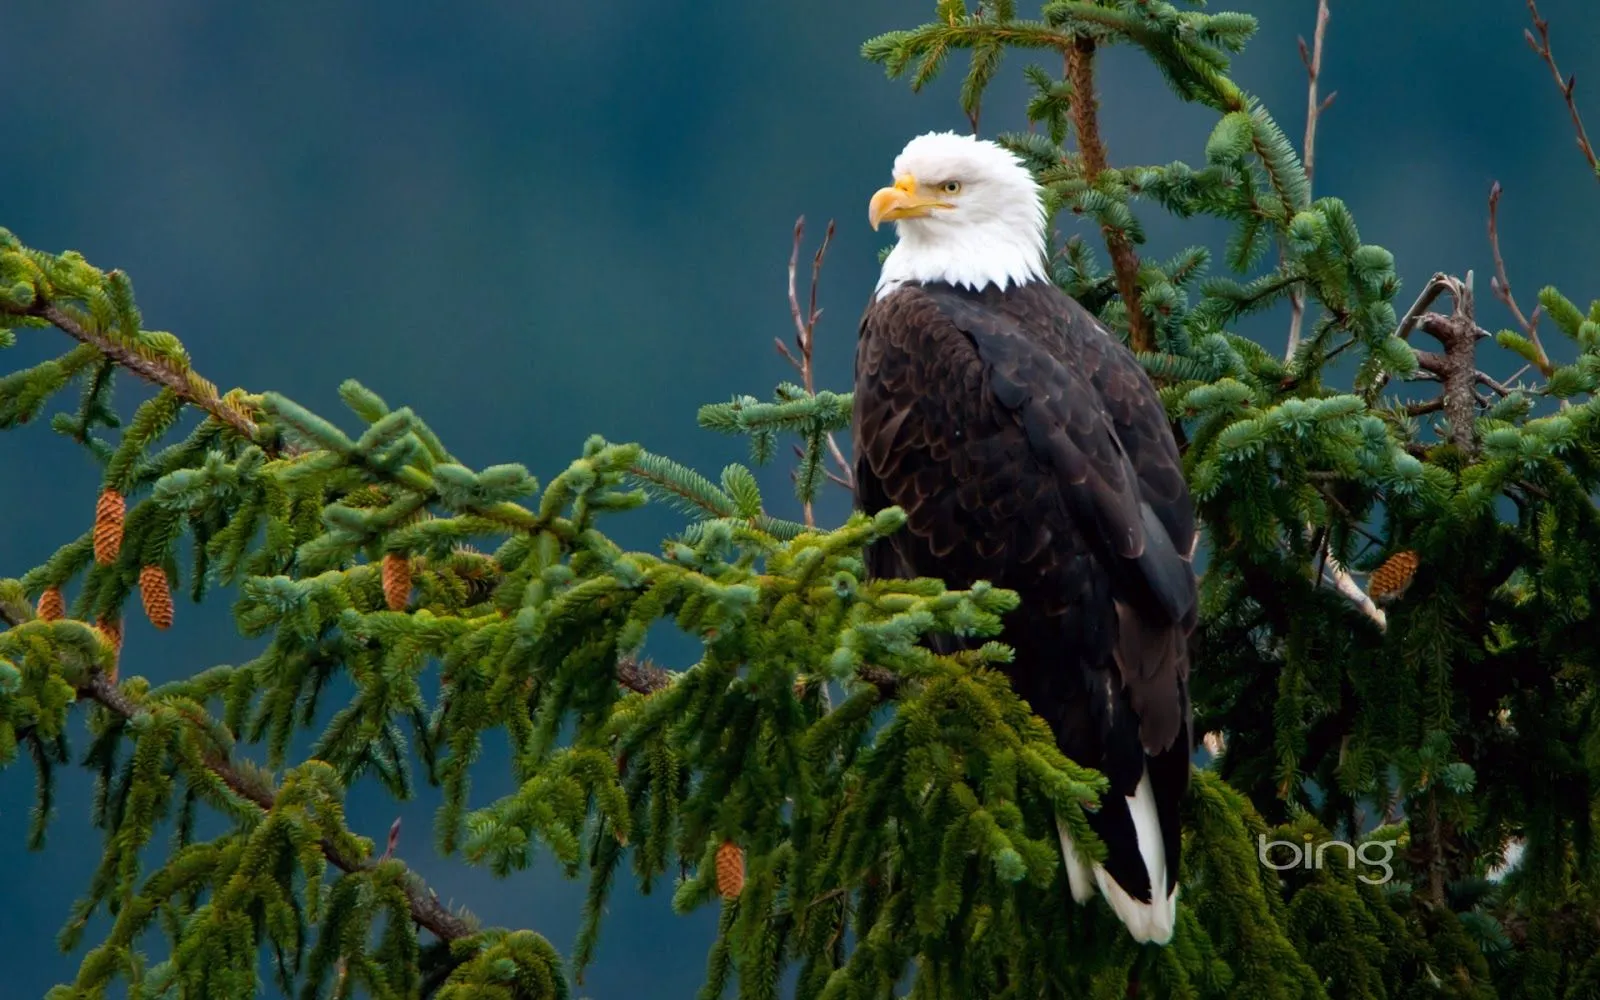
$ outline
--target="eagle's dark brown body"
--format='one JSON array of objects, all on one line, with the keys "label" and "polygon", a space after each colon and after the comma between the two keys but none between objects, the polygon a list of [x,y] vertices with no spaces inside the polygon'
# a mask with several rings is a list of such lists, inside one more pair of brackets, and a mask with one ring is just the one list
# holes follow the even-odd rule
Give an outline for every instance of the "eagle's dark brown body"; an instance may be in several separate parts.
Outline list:
[{"label": "eagle's dark brown body", "polygon": [[1187,638],[1195,622],[1194,513],[1164,409],[1138,361],[1081,306],[1049,283],[1034,282],[1002,292],[992,285],[980,292],[938,284],[905,284],[870,304],[863,318],[856,358],[854,439],[858,504],[869,513],[895,504],[907,512],[908,526],[868,552],[873,576],[934,576],[960,588],[982,579],[1019,592],[1022,603],[1006,617],[1004,639],[1017,653],[1009,670],[1015,689],[1050,726],[1066,756],[1106,773],[1112,786],[1090,824],[1108,847],[1107,874],[1135,900],[1151,901],[1150,877],[1140,854],[1128,799],[1147,770],[1157,811],[1168,883],[1156,889],[1164,898],[1176,883],[1179,855],[1178,803],[1187,785],[1191,747]]}]

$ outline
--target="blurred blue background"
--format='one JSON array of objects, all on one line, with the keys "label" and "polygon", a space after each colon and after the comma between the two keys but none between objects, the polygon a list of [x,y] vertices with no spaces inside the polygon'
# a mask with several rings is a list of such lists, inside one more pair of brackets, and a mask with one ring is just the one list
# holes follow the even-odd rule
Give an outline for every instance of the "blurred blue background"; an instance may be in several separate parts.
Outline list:
[{"label": "blurred blue background", "polygon": [[[521,461],[544,479],[567,464],[590,432],[642,443],[710,473],[743,456],[741,444],[695,428],[696,405],[746,392],[763,396],[789,372],[770,340],[791,335],[784,275],[795,216],[805,213],[814,239],[830,217],[840,220],[822,283],[818,385],[848,388],[855,322],[876,277],[876,251],[891,237],[866,228],[865,203],[907,138],[930,129],[967,127],[953,97],[960,69],[919,97],[857,56],[864,38],[931,17],[931,0],[812,0],[806,3],[379,3],[350,0],[255,5],[101,1],[6,6],[0,26],[0,223],[42,250],[80,249],[96,265],[130,272],[148,325],[178,333],[200,370],[223,387],[273,388],[341,420],[336,385],[353,375],[397,405],[412,405],[468,464]],[[1320,128],[1315,192],[1345,198],[1368,240],[1392,249],[1405,282],[1400,310],[1433,271],[1477,269],[1481,323],[1495,329],[1511,322],[1487,293],[1486,191],[1503,182],[1502,245],[1524,309],[1548,282],[1585,301],[1598,292],[1592,229],[1599,198],[1548,70],[1523,43],[1524,0],[1334,1],[1322,89],[1339,91]],[[65,773],[47,849],[23,850],[34,775],[22,762],[0,774],[0,956],[3,997],[33,997],[74,974],[83,952],[61,955],[53,941],[101,852],[87,825],[90,780]],[[538,929],[565,951],[574,937],[583,891],[548,864],[503,882],[432,850],[430,791],[398,808],[369,785],[351,792],[354,827],[379,841],[397,813],[406,819],[399,852],[448,900],[470,906],[485,922]],[[41,423],[0,437],[0,575],[19,576],[89,524],[99,479],[92,461]],[[699,982],[715,916],[673,917],[666,891],[644,898],[624,885],[613,897],[597,963],[578,995],[688,997]],[[1177,103],[1138,53],[1114,50],[1101,63],[1105,135],[1113,163],[1199,161],[1213,115]],[[1262,18],[1261,33],[1235,67],[1234,79],[1265,101],[1297,145],[1305,124],[1305,80],[1294,38],[1312,33],[1316,0],[1231,0]],[[232,628],[225,603],[179,606],[180,626],[161,635],[132,615],[122,670],[160,680],[251,654]],[[1600,9],[1585,0],[1544,0],[1559,58],[1600,130]],[[1021,59],[1010,59],[988,101],[983,132],[1022,126]],[[1220,230],[1146,215],[1152,252],[1163,257],[1194,241],[1220,246]],[[612,523],[624,544],[652,548],[680,519],[653,507]],[[68,346],[56,331],[26,331],[2,362],[8,372]],[[477,770],[476,805],[510,789],[494,746]],[[818,512],[824,523],[842,518],[848,501],[834,489]],[[1287,313],[1255,327],[1280,350]],[[767,471],[769,496],[785,496],[785,472]]]}]

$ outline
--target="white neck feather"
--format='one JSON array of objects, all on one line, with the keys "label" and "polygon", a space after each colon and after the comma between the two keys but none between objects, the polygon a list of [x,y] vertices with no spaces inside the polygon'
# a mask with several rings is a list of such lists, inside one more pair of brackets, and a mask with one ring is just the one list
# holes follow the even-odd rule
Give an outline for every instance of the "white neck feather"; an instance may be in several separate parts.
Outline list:
[{"label": "white neck feather", "polygon": [[1002,216],[960,223],[930,217],[898,222],[899,240],[883,263],[875,297],[881,298],[905,282],[943,282],[979,290],[992,283],[1002,290],[1046,278],[1044,218],[1041,211],[1031,218],[1011,219]]}]

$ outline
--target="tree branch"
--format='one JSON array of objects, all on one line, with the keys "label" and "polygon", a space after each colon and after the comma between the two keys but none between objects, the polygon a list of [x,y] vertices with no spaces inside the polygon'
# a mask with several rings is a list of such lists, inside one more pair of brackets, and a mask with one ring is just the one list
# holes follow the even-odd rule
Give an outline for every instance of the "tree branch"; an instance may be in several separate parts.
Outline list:
[{"label": "tree branch", "polygon": [[1600,180],[1600,161],[1589,139],[1574,100],[1575,76],[1564,77],[1554,59],[1551,46],[1548,22],[1541,18],[1536,0],[1526,0],[1535,31],[1524,30],[1524,37],[1531,48],[1548,66],[1562,95],[1576,132],[1577,145],[1587,161],[1592,172]]},{"label": "tree branch", "polygon": [[[420,877],[407,867],[403,886],[412,920],[444,942],[455,941],[475,931],[473,923],[448,909]],[[76,689],[79,699],[91,701],[130,723],[149,713],[103,672],[95,669]],[[207,769],[217,776],[235,795],[269,813],[276,804],[272,789],[235,767],[227,757],[211,756],[205,761]],[[617,662],[617,682],[628,690],[648,694],[662,690],[673,682],[675,675],[647,658],[629,656]],[[336,844],[324,838],[319,845],[328,861],[347,873],[369,872],[384,860],[402,863],[393,857],[399,821],[390,828],[387,851],[374,863],[347,856]],[[899,678],[882,668],[863,666],[857,676],[877,688],[887,700],[897,692]],[[11,628],[33,619],[32,608],[0,603],[0,620]],[[26,738],[25,731],[19,733],[19,739]]]},{"label": "tree branch", "polygon": [[[1080,36],[1065,51],[1068,75],[1073,91],[1071,110],[1079,148],[1083,161],[1085,181],[1091,188],[1108,165],[1107,153],[1098,129],[1093,62],[1096,45],[1092,38]],[[1149,353],[1157,349],[1142,310],[1138,278],[1140,262],[1126,233],[1107,225],[1101,226],[1110,255],[1119,291],[1127,310],[1131,348],[1136,352]]]},{"label": "tree branch", "polygon": [[[804,216],[800,216],[795,223],[791,253],[788,264],[788,298],[792,320],[795,327],[795,340],[799,355],[794,354],[780,338],[774,338],[777,350],[800,374],[806,392],[815,396],[813,356],[815,327],[823,312],[816,305],[821,269],[825,255],[835,231],[835,223],[830,219],[822,241],[812,259],[808,306],[803,314],[797,291],[797,279],[800,251],[804,230]],[[854,490],[853,471],[838,445],[832,432],[826,432],[825,439],[831,457],[838,467],[838,473],[825,470],[829,479],[849,489]],[[812,504],[807,501],[804,505],[804,523],[809,527],[815,526]]]},{"label": "tree branch", "polygon": [[[1336,96],[1336,92],[1319,101],[1319,84],[1325,35],[1330,13],[1327,0],[1319,0],[1313,43],[1309,51],[1303,37],[1298,39],[1299,51],[1308,76],[1307,120],[1302,157],[1309,195],[1314,174],[1315,146],[1316,131],[1321,112],[1329,106]],[[1285,357],[1286,362],[1293,358],[1299,346],[1302,330],[1305,307],[1305,293],[1297,287],[1290,295],[1291,311],[1291,323]]]},{"label": "tree branch", "polygon": [[1394,334],[1398,339],[1406,340],[1415,328],[1419,319],[1442,293],[1449,289],[1451,279],[1443,273],[1436,272],[1400,321]]},{"label": "tree branch", "polygon": [[169,389],[185,401],[205,411],[234,429],[249,441],[255,439],[259,427],[252,418],[227,400],[219,396],[212,384],[192,373],[179,372],[155,360],[149,359],[85,327],[64,310],[53,303],[44,302],[30,314],[39,316],[78,341],[92,346],[119,365],[149,382]]},{"label": "tree branch", "polygon": [[1511,394],[1512,389],[1508,386],[1499,382],[1481,371],[1476,371],[1476,379],[1478,383],[1490,389],[1502,398],[1507,397]]},{"label": "tree branch", "polygon": [[[471,934],[474,929],[470,922],[447,909],[419,877],[408,869],[404,887],[412,919],[444,941],[453,941]],[[93,701],[124,720],[132,722],[147,714],[148,710],[141,706],[102,671],[94,670],[76,688],[78,698]],[[225,758],[213,757],[206,761],[206,767],[240,798],[252,803],[265,812],[270,812],[276,802],[271,789],[248,777]],[[324,856],[337,867],[348,873],[369,871],[375,867],[374,863],[361,861],[346,855],[327,839],[320,844]],[[33,610],[0,603],[0,619],[10,628],[33,619]]]},{"label": "tree branch", "polygon": [[1479,374],[1475,361],[1476,343],[1484,334],[1475,322],[1471,271],[1465,281],[1450,277],[1444,278],[1455,302],[1450,316],[1427,312],[1418,318],[1417,326],[1444,346],[1444,353],[1418,352],[1418,362],[1422,367],[1438,376],[1442,384],[1442,410],[1450,425],[1450,440],[1468,456],[1476,451],[1475,419],[1478,402],[1475,390]]},{"label": "tree branch", "polygon": [[1536,365],[1547,379],[1553,372],[1554,368],[1538,336],[1537,328],[1541,310],[1536,306],[1531,315],[1525,316],[1513,296],[1499,244],[1497,224],[1497,209],[1502,190],[1500,183],[1496,181],[1492,184],[1488,199],[1488,214],[1487,229],[1496,273],[1491,277],[1490,284],[1492,292],[1510,311],[1524,334],[1537,350]]},{"label": "tree branch", "polygon": [[[446,908],[414,872],[407,869],[404,890],[413,920],[443,941],[457,940],[474,932],[468,921]],[[132,722],[147,712],[102,672],[94,671],[78,690],[79,696],[92,700],[123,719]],[[271,812],[276,802],[271,790],[248,778],[226,759],[215,757],[206,761],[208,769],[239,797],[251,802],[265,812]],[[323,853],[330,862],[345,872],[355,873],[373,870],[375,864],[346,856],[334,843],[324,839],[320,844]]]}]

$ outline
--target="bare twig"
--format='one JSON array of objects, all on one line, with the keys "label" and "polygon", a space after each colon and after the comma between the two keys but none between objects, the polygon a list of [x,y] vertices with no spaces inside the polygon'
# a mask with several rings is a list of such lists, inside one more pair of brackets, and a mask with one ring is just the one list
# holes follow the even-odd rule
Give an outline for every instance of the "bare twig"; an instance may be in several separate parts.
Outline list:
[{"label": "bare twig", "polygon": [[[1319,0],[1312,46],[1309,50],[1303,37],[1298,39],[1299,51],[1308,76],[1307,118],[1303,150],[1303,163],[1309,193],[1314,175],[1316,129],[1321,113],[1333,102],[1336,92],[1319,101],[1319,84],[1325,35],[1330,14],[1327,0]],[[1291,293],[1291,322],[1285,359],[1291,361],[1299,347],[1305,310],[1304,291],[1298,288]]]},{"label": "bare twig", "polygon": [[1536,366],[1547,379],[1553,372],[1554,368],[1539,338],[1537,330],[1541,310],[1536,306],[1530,315],[1524,315],[1513,295],[1498,240],[1497,210],[1502,191],[1500,183],[1496,181],[1492,184],[1488,199],[1488,216],[1487,229],[1496,273],[1491,277],[1490,286],[1493,293],[1510,311],[1524,334],[1537,350]]},{"label": "bare twig", "polygon": [[384,853],[377,859],[381,862],[387,860],[394,856],[399,844],[399,840],[401,829],[401,819],[397,817],[392,824],[390,828]]},{"label": "bare twig", "polygon": [[1443,273],[1435,273],[1400,321],[1393,336],[1403,340],[1408,339],[1410,334],[1415,328],[1419,319],[1439,296],[1451,287],[1451,279]]},{"label": "bare twig", "polygon": [[1475,372],[1477,382],[1483,385],[1491,390],[1501,397],[1508,397],[1512,391],[1510,387],[1497,381],[1482,371]]},{"label": "bare twig", "polygon": [[1318,95],[1324,41],[1330,14],[1328,0],[1319,0],[1312,47],[1309,52],[1303,38],[1298,39],[1299,51],[1308,75],[1308,102],[1307,125],[1304,146],[1303,163],[1308,182],[1314,177],[1315,132],[1320,115],[1334,100],[1337,92],[1331,92],[1319,102]]},{"label": "bare twig", "polygon": [[[775,338],[777,349],[801,375],[803,386],[808,394],[815,394],[813,355],[815,327],[823,312],[816,305],[822,265],[835,231],[835,223],[830,219],[821,244],[813,255],[808,303],[803,312],[797,289],[800,250],[804,232],[804,216],[800,216],[795,223],[791,253],[788,265],[788,298],[792,320],[795,327],[795,340],[798,356],[779,338]],[[832,433],[824,435],[830,455],[838,467],[838,472],[827,472],[828,478],[849,489],[854,489],[853,473]],[[809,527],[815,525],[812,503],[804,504],[804,523]]]},{"label": "bare twig", "polygon": [[1381,547],[1385,544],[1383,540],[1361,525],[1346,505],[1333,494],[1326,485],[1342,478],[1340,474],[1331,471],[1311,470],[1307,475],[1324,501],[1344,516],[1345,526],[1364,537],[1372,544]]},{"label": "bare twig", "polygon": [[842,452],[831,432],[826,437],[826,441],[833,459],[840,470],[838,474],[828,473],[830,477],[847,489],[854,491],[854,474],[850,464]]},{"label": "bare twig", "polygon": [[[1064,53],[1072,91],[1071,110],[1086,183],[1092,189],[1098,177],[1108,166],[1107,152],[1098,129],[1094,68],[1095,40],[1081,35]],[[1128,319],[1131,348],[1137,352],[1149,353],[1155,351],[1155,342],[1142,309],[1138,279],[1139,259],[1126,233],[1103,224],[1102,230],[1111,258],[1119,292],[1125,304]]]},{"label": "bare twig", "polygon": [[784,351],[800,372],[806,392],[815,394],[814,375],[811,362],[815,327],[821,315],[816,303],[821,268],[827,249],[835,230],[834,222],[830,220],[822,242],[813,256],[808,304],[803,314],[797,291],[797,279],[800,250],[804,233],[804,216],[797,218],[794,228],[791,254],[788,265],[788,299],[792,318],[796,332],[796,345],[801,353],[798,359]]},{"label": "bare twig", "polygon": [[1533,50],[1548,66],[1562,95],[1575,129],[1577,145],[1586,159],[1593,174],[1600,180],[1600,161],[1589,139],[1574,100],[1575,76],[1563,76],[1552,54],[1548,22],[1541,17],[1535,0],[1526,0],[1534,27],[1533,31],[1524,30],[1525,39]]}]

